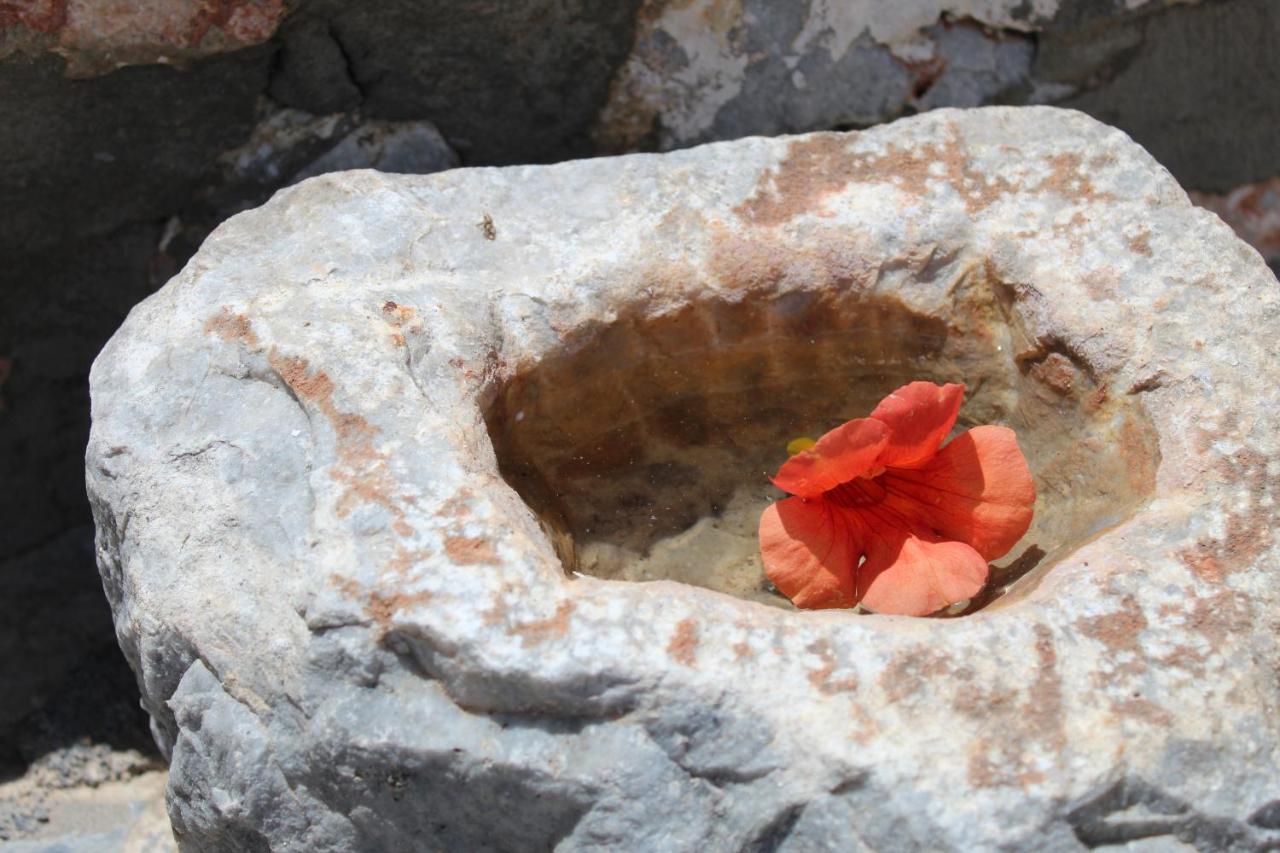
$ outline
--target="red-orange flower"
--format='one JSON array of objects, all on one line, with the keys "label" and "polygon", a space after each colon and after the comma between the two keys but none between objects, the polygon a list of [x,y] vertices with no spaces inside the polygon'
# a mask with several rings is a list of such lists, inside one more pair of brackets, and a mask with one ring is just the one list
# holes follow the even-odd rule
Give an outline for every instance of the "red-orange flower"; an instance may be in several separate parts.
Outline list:
[{"label": "red-orange flower", "polygon": [[998,426],[979,426],[941,446],[957,419],[965,386],[917,381],[900,388],[881,401],[868,418],[854,419],[828,432],[809,449],[795,454],[782,465],[772,482],[793,495],[770,506],[760,519],[759,538],[766,574],[782,593],[800,608],[866,607],[880,613],[925,615],[974,596],[986,582],[989,562],[1008,552],[1030,526],[1035,498],[1034,482],[1012,430]]}]

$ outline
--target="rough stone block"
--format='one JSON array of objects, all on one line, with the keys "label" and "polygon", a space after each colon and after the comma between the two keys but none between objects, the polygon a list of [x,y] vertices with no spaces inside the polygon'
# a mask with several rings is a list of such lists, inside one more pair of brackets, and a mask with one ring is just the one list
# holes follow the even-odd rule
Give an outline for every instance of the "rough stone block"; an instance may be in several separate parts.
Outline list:
[{"label": "rough stone block", "polygon": [[[1242,850],[1273,842],[1280,788],[1277,543],[1280,292],[1264,262],[1124,135],[1076,113],[1047,108],[942,110],[863,133],[741,140],[669,154],[415,176],[355,172],[312,178],[222,225],[171,284],[138,306],[95,364],[87,478],[98,527],[98,558],[119,634],[170,762],[169,811],[184,850],[621,849],[1073,850],[1132,841]],[[795,611],[760,586],[750,520],[773,496],[764,477],[791,438],[855,414],[909,377],[968,383],[960,427],[1001,422],[1016,428],[1038,483],[1037,520],[978,613],[946,620]]]}]

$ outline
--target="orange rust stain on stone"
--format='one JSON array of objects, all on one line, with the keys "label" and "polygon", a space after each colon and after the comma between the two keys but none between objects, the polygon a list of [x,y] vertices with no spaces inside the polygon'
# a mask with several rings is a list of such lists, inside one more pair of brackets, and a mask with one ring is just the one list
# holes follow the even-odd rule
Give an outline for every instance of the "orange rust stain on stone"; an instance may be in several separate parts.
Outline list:
[{"label": "orange rust stain on stone", "polygon": [[353,579],[344,577],[336,573],[331,573],[328,578],[330,583],[341,592],[348,597],[354,598],[360,592],[360,585]]},{"label": "orange rust stain on stone", "polygon": [[[1242,485],[1247,489],[1248,505],[1243,511],[1232,511],[1228,517],[1224,535],[1217,538],[1207,537],[1180,553],[1181,560],[1203,581],[1218,582],[1229,573],[1252,566],[1255,559],[1273,546],[1278,519],[1277,503],[1280,499],[1280,476],[1268,475],[1266,456],[1250,449],[1243,449],[1219,461],[1217,471],[1223,482],[1232,485]],[[1225,434],[1235,427],[1224,421],[1220,431]]]},{"label": "orange rust stain on stone", "polygon": [[518,586],[510,581],[503,583],[498,593],[492,597],[492,607],[480,613],[485,625],[491,627],[506,622],[509,616],[510,610],[507,600],[508,596],[518,597]]},{"label": "orange rust stain on stone", "polygon": [[[285,356],[273,347],[269,353],[268,360],[271,366],[299,398],[305,399],[318,405],[322,411],[336,427],[342,422],[342,417],[333,405],[331,398],[334,390],[334,384],[325,371],[310,372],[308,361],[298,356]],[[349,430],[355,424],[345,424]]]},{"label": "orange rust stain on stone", "polygon": [[847,174],[858,159],[847,150],[852,137],[842,134],[822,133],[791,143],[783,160],[760,183],[751,197],[734,208],[734,212],[741,218],[755,225],[775,226],[819,208],[825,198],[840,191],[852,178]]},{"label": "orange rust stain on stone", "polygon": [[490,542],[486,539],[479,537],[470,537],[455,535],[445,538],[445,550],[448,556],[456,563],[464,565],[479,564],[497,564],[497,556]]},{"label": "orange rust stain on stone", "polygon": [[82,52],[106,54],[109,63],[106,68],[90,65],[90,69],[105,71],[122,59],[139,61],[138,51],[144,45],[162,62],[171,49],[202,49],[206,52],[221,52],[264,42],[272,36],[286,12],[284,0],[203,0],[197,2],[82,3],[72,5],[65,0],[18,0],[14,2],[0,2],[0,31],[19,25],[50,35],[58,35],[56,50],[71,59],[68,69],[79,76],[87,69],[76,67]]},{"label": "orange rust stain on stone", "polygon": [[392,327],[391,340],[398,347],[406,347],[406,333],[416,333],[422,331],[417,310],[410,306],[401,305],[389,300],[382,304],[382,312],[388,323]]},{"label": "orange rust stain on stone", "polygon": [[[433,596],[430,591],[388,593],[375,590],[369,594],[364,609],[366,616],[384,633],[388,630],[397,613],[404,609],[429,602]],[[347,597],[354,600],[362,597],[362,586],[354,580],[334,573],[329,575],[329,582]]]},{"label": "orange rust stain on stone", "polygon": [[1096,672],[1094,678],[1100,686],[1109,684],[1144,673],[1147,668],[1140,641],[1140,635],[1150,624],[1133,595],[1127,595],[1122,600],[1120,610],[1104,615],[1076,620],[1076,626],[1087,636],[1099,641],[1108,649],[1114,668],[1109,672]]},{"label": "orange rust stain on stone", "polygon": [[212,334],[229,343],[239,343],[252,350],[259,346],[259,340],[252,328],[251,322],[244,314],[234,313],[228,307],[223,307],[218,313],[206,321],[203,327],[204,334]]},{"label": "orange rust stain on stone", "polygon": [[1076,625],[1083,633],[1099,641],[1112,652],[1140,652],[1139,634],[1148,628],[1148,621],[1133,595],[1126,595],[1121,602],[1121,609],[1105,615],[1078,619]]},{"label": "orange rust stain on stone", "polygon": [[829,643],[824,640],[818,640],[808,646],[808,650],[820,658],[822,664],[818,669],[810,671],[808,678],[811,684],[823,694],[830,695],[841,692],[856,692],[858,687],[857,677],[849,676],[833,680],[832,677],[837,667],[837,661],[834,653]]},{"label": "orange rust stain on stone", "polygon": [[1120,430],[1120,445],[1123,452],[1126,476],[1132,489],[1139,494],[1149,494],[1155,489],[1157,472],[1161,456],[1158,441],[1155,432],[1134,415],[1126,414]]},{"label": "orange rust stain on stone", "polygon": [[401,592],[389,593],[375,591],[369,594],[369,600],[365,609],[371,620],[375,623],[384,631],[388,630],[396,615],[402,610],[429,602],[433,596],[430,591],[422,591],[410,593]]},{"label": "orange rust stain on stone", "polygon": [[733,645],[735,660],[741,660],[747,657],[757,654],[748,641],[748,639],[752,631],[753,627],[750,623],[743,622],[739,622],[735,625],[742,633],[742,638]]},{"label": "orange rust stain on stone", "polygon": [[1140,633],[1148,628],[1149,622],[1133,595],[1126,595],[1121,602],[1121,609],[1109,614],[1076,620],[1076,625],[1085,635],[1099,641],[1109,650],[1114,669],[1108,673],[1099,672],[1094,675],[1100,685],[1110,684],[1127,677],[1139,675],[1147,669],[1140,642]]},{"label": "orange rust stain on stone", "polygon": [[1143,697],[1135,696],[1111,703],[1112,711],[1118,715],[1138,719],[1145,722],[1167,727],[1172,723],[1172,716],[1168,711],[1159,705]]},{"label": "orange rust stain on stone", "polygon": [[1148,257],[1152,257],[1153,253],[1149,242],[1150,232],[1144,229],[1133,235],[1128,237],[1126,241],[1129,249],[1133,252]]},{"label": "orange rust stain on stone", "polygon": [[978,691],[958,690],[953,706],[966,715],[983,721],[988,728],[996,728],[1002,732],[998,740],[991,737],[978,738],[970,752],[966,774],[971,785],[985,788],[1005,786],[1025,788],[1045,780],[1044,774],[1032,766],[1030,751],[1037,745],[1051,755],[1059,754],[1066,742],[1063,718],[1061,683],[1056,669],[1057,657],[1050,630],[1045,626],[1037,624],[1035,647],[1038,662],[1035,678],[1027,689],[1024,701],[1018,704],[1012,696],[1000,691],[985,695]]},{"label": "orange rust stain on stone", "polygon": [[828,227],[808,229],[805,245],[798,246],[766,236],[737,234],[721,226],[713,226],[707,267],[713,280],[727,290],[743,293],[776,291],[782,286],[802,286],[807,289],[839,292],[854,297],[873,286],[880,271],[860,248],[858,235],[847,229]]},{"label": "orange rust stain on stone", "polygon": [[1214,555],[1210,552],[1212,548],[1211,540],[1204,540],[1195,547],[1181,551],[1179,555],[1182,561],[1200,580],[1211,583],[1218,583],[1222,581],[1225,571]]},{"label": "orange rust stain on stone", "polygon": [[472,492],[463,486],[453,496],[441,504],[440,508],[436,512],[436,516],[447,518],[463,518],[469,515],[470,511],[469,503],[473,496]]},{"label": "orange rust stain on stone", "polygon": [[1206,663],[1208,656],[1185,644],[1176,644],[1167,655],[1153,659],[1162,667],[1168,669],[1180,669],[1185,671],[1194,678],[1203,678],[1206,674]]},{"label": "orange rust stain on stone", "polygon": [[1115,164],[1116,158],[1114,154],[1106,153],[1108,154],[1097,154],[1089,158],[1088,164],[1089,168],[1092,172],[1098,172],[1108,166]]},{"label": "orange rust stain on stone", "polygon": [[1114,196],[1109,193],[1097,191],[1088,174],[1083,170],[1084,163],[1082,156],[1072,151],[1046,157],[1046,161],[1050,167],[1050,175],[1035,188],[1039,190],[1051,190],[1065,198],[1083,201],[1114,200]]},{"label": "orange rust stain on stone", "polygon": [[695,665],[697,648],[699,643],[699,630],[696,621],[692,618],[686,618],[677,624],[676,630],[671,639],[666,649],[669,655],[676,661],[685,666],[691,667]]},{"label": "orange rust stain on stone", "polygon": [[993,745],[988,738],[979,738],[972,746],[967,764],[966,778],[970,786],[977,788],[993,788],[1008,784],[1002,771],[1003,757],[992,757]]},{"label": "orange rust stain on stone", "polygon": [[1015,708],[1018,692],[1010,688],[997,688],[990,690],[984,690],[969,683],[961,683],[956,690],[952,705],[956,712],[976,721],[990,720],[993,716],[1001,716],[1008,713]]},{"label": "orange rust stain on stone", "polygon": [[430,556],[431,552],[425,549],[417,549],[411,550],[398,545],[391,559],[385,567],[388,572],[398,575],[402,575],[415,565],[425,560]]},{"label": "orange rust stain on stone", "polygon": [[358,504],[365,503],[381,506],[392,515],[392,527],[400,535],[409,536],[414,530],[407,522],[403,508],[395,497],[396,484],[389,467],[387,454],[376,449],[374,441],[379,431],[362,416],[341,412],[333,401],[335,385],[324,370],[311,371],[305,358],[283,355],[273,345],[268,353],[268,363],[299,399],[315,405],[329,422],[337,437],[338,464],[330,471],[331,478],[345,486],[338,499],[335,510],[339,517],[346,517]]},{"label": "orange rust stain on stone", "polygon": [[[396,485],[387,463],[389,457],[375,448],[374,442],[379,430],[360,415],[341,412],[333,401],[335,384],[324,370],[312,371],[306,359],[281,353],[274,345],[267,350],[267,362],[299,400],[315,406],[330,424],[337,437],[337,463],[330,473],[332,478],[345,486],[335,507],[338,517],[345,517],[361,502],[383,506],[392,516],[392,528],[401,536],[411,536],[414,531],[394,494]],[[216,335],[227,342],[239,343],[251,351],[260,353],[261,343],[248,318],[225,307],[204,323],[204,333]]]},{"label": "orange rust stain on stone", "polygon": [[533,621],[511,626],[507,629],[509,634],[520,637],[522,646],[541,643],[553,638],[562,637],[567,634],[571,615],[575,608],[574,603],[570,600],[563,600],[557,606],[556,614],[546,619]]},{"label": "orange rust stain on stone", "polygon": [[1014,787],[1024,789],[1044,781],[1046,777],[1044,773],[1028,766],[1025,745],[1013,740],[994,741],[990,738],[979,738],[974,744],[969,756],[966,775],[970,785],[977,788]]},{"label": "orange rust stain on stone", "polygon": [[1247,597],[1235,591],[1225,589],[1213,595],[1203,598],[1196,598],[1186,614],[1186,627],[1200,634],[1208,640],[1211,647],[1223,646],[1230,637],[1248,632],[1252,628],[1254,621],[1253,609]]},{"label": "orange rust stain on stone", "polygon": [[892,176],[890,182],[916,197],[928,196],[931,182],[938,182],[948,185],[961,196],[968,212],[977,213],[987,208],[1001,197],[1016,191],[1018,186],[1003,176],[984,174],[973,168],[965,156],[953,126],[951,137],[946,141],[924,145],[916,152],[894,149],[891,145],[889,154],[880,160],[868,161],[862,168],[862,180],[874,180],[876,175],[887,173]]},{"label": "orange rust stain on stone", "polygon": [[1035,646],[1038,659],[1037,675],[1029,690],[1028,700],[1022,711],[1022,716],[1028,723],[1032,732],[1051,749],[1060,750],[1065,743],[1065,732],[1063,726],[1061,682],[1056,670],[1057,655],[1050,630],[1046,626],[1036,625],[1035,632],[1037,637]]},{"label": "orange rust stain on stone", "polygon": [[948,657],[924,646],[899,652],[894,656],[879,677],[878,683],[891,702],[897,702],[907,697],[921,692],[931,681],[947,677],[952,671],[952,664]]},{"label": "orange rust stain on stone", "polygon": [[1052,230],[1055,235],[1068,241],[1073,250],[1079,251],[1083,244],[1083,230],[1088,224],[1089,220],[1081,211],[1077,210],[1072,215],[1065,223],[1057,223],[1052,226]]},{"label": "orange rust stain on stone", "polygon": [[1044,774],[1026,766],[1024,757],[1016,743],[1009,741],[994,741],[989,738],[979,738],[973,745],[966,768],[966,776],[970,785],[977,788],[1014,787],[1025,788],[1044,780]]},{"label": "orange rust stain on stone", "polygon": [[[881,153],[849,151],[852,135],[820,134],[793,142],[781,162],[761,178],[752,195],[734,209],[739,218],[752,225],[770,227],[783,224],[799,216],[820,211],[826,200],[853,183],[889,184],[916,198],[927,196],[934,185],[949,185],[962,199],[969,213],[982,211],[1003,196],[1025,188],[1001,175],[982,174],[966,157],[954,126],[948,139],[908,148],[889,143]],[[1110,194],[1096,190],[1079,154],[1068,152],[1047,157],[1050,175],[1029,190],[1052,191],[1068,199],[1085,202],[1113,198]],[[1071,222],[1076,229],[1085,222],[1079,213]]]}]

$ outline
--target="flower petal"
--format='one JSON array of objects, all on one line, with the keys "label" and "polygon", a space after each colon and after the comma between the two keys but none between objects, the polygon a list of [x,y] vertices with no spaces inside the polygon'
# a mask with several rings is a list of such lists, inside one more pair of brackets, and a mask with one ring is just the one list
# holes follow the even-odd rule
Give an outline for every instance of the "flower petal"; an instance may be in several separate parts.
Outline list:
[{"label": "flower petal", "polygon": [[824,500],[793,497],[772,504],[762,515],[759,527],[759,541],[766,575],[797,607],[809,609],[851,607],[856,603],[853,584],[853,570],[861,558],[861,548],[857,530],[840,508]]},{"label": "flower petal", "polygon": [[923,465],[907,470],[890,468],[876,480],[888,490],[885,506],[913,520],[920,527],[946,539],[967,543],[989,562],[1008,552],[1027,530],[1032,520],[1036,495],[1034,481],[1012,430],[998,426],[979,426],[957,437]]},{"label": "flower petal", "polygon": [[888,440],[888,429],[882,422],[869,419],[854,419],[824,434],[811,449],[797,453],[783,463],[773,481],[780,489],[804,497],[816,497],[840,484],[872,471]]},{"label": "flower petal", "polygon": [[902,532],[886,531],[883,535],[879,532],[868,542],[867,559],[857,571],[857,588],[865,591],[860,603],[877,613],[919,616],[930,614],[957,602],[971,598],[981,590],[987,579],[989,565],[974,549],[960,542],[933,542]]},{"label": "flower petal", "polygon": [[938,449],[954,425],[963,399],[965,388],[963,384],[938,385],[925,381],[917,381],[901,387],[882,400],[869,417],[889,426],[889,441],[879,460],[881,466],[912,467],[929,459]]}]

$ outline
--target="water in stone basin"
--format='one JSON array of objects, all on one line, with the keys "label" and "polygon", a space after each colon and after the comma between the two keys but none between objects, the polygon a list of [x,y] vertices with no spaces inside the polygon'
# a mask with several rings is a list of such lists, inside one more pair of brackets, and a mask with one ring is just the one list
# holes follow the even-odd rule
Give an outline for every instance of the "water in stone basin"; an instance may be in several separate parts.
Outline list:
[{"label": "water in stone basin", "polygon": [[755,532],[761,511],[782,495],[767,479],[786,458],[786,443],[797,436],[817,436],[850,418],[866,416],[886,393],[912,380],[959,381],[969,387],[955,432],[988,422],[1014,427],[1037,482],[1036,520],[1020,544],[994,564],[988,589],[963,612],[972,612],[1030,589],[1055,561],[1104,528],[1131,515],[1152,490],[1158,456],[1147,415],[1134,399],[1112,394],[1077,355],[1028,338],[1003,286],[977,270],[957,284],[944,316],[919,314],[892,297],[806,290],[765,298],[714,298],[666,312],[638,304],[609,324],[579,330],[557,351],[521,369],[494,394],[485,414],[502,473],[543,522],[569,572],[627,581],[673,579],[768,604],[791,607],[764,578]]}]

